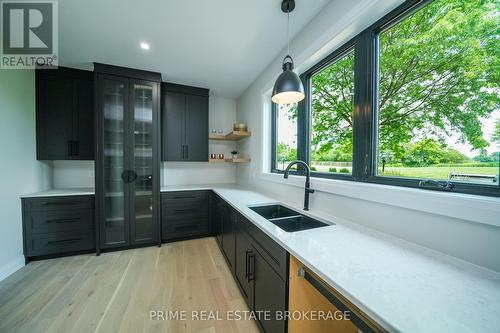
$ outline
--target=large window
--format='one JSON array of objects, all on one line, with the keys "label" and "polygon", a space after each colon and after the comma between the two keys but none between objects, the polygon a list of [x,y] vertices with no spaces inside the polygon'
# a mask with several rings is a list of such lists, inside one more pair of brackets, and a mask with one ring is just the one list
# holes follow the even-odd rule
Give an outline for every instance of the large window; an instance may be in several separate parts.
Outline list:
[{"label": "large window", "polygon": [[[295,126],[295,155],[309,163],[316,176],[421,188],[500,196],[499,174],[500,170],[500,73],[499,58],[500,2],[493,0],[476,1],[458,0],[409,0],[301,75],[306,87],[306,100],[288,111],[289,116],[284,118]],[[276,111],[273,128],[285,133],[278,124],[283,121]],[[274,165],[280,167],[276,153],[284,148],[274,147],[273,151]],[[272,143],[277,146],[279,139]]]},{"label": "large window", "polygon": [[347,54],[343,54],[326,67],[311,75],[311,121],[310,160],[312,170],[321,173],[352,173],[353,153],[353,120],[354,98],[354,50],[349,50]]},{"label": "large window", "polygon": [[498,184],[499,157],[498,142],[500,119],[498,80],[500,72],[498,54],[498,12],[493,1],[474,1],[436,0],[407,18],[381,32],[379,36],[379,98],[378,175],[469,182],[484,184]]}]

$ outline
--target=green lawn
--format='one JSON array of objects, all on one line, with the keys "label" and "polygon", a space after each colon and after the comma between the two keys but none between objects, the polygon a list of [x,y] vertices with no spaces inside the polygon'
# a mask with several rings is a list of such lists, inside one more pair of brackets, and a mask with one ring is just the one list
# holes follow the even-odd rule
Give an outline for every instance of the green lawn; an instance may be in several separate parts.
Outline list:
[{"label": "green lawn", "polygon": [[[499,167],[464,166],[430,166],[428,167],[386,167],[384,173],[381,172],[381,168],[379,168],[379,176],[394,176],[405,177],[448,180],[450,173],[474,174],[477,175],[499,175]],[[313,166],[317,172],[329,172],[329,166],[315,165],[313,161]],[[482,183],[494,183],[490,180],[471,180],[472,181]],[[341,167],[336,167],[337,171],[339,171]],[[352,169],[348,167],[349,171]],[[497,181],[498,183],[498,176]]]},{"label": "green lawn", "polygon": [[499,169],[498,167],[467,167],[463,166],[457,167],[431,167],[386,167],[384,173],[382,173],[380,168],[378,172],[382,175],[401,176],[421,178],[447,179],[451,173],[475,174],[486,175],[498,175]]}]

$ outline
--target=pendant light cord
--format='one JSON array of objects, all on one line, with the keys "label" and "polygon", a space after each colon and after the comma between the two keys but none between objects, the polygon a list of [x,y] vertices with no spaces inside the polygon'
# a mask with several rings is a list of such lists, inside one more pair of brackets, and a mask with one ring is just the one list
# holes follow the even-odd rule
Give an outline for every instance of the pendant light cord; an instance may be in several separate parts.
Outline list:
[{"label": "pendant light cord", "polygon": [[289,30],[290,14],[289,16],[290,12],[291,11],[287,10],[287,54],[290,55],[290,45]]}]

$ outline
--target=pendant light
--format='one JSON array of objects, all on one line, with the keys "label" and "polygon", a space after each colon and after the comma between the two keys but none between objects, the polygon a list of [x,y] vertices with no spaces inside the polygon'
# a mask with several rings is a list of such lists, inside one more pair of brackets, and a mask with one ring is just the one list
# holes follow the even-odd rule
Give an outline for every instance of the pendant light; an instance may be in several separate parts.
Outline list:
[{"label": "pendant light", "polygon": [[294,67],[293,59],[290,55],[289,26],[289,15],[295,7],[295,0],[283,0],[281,4],[281,10],[287,14],[287,39],[288,51],[283,61],[282,66],[283,71],[279,76],[276,81],[273,88],[272,99],[273,102],[279,104],[285,104],[296,103],[304,99],[305,96],[303,84],[297,74],[293,71]]}]

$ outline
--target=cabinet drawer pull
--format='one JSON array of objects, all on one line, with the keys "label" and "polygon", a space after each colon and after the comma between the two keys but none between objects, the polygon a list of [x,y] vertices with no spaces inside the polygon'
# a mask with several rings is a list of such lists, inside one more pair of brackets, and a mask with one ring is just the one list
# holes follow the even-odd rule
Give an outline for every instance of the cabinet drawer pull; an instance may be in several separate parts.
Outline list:
[{"label": "cabinet drawer pull", "polygon": [[53,241],[49,241],[48,240],[47,245],[55,245],[64,244],[73,243],[82,240],[82,238],[73,238],[71,239],[61,240]]},{"label": "cabinet drawer pull", "polygon": [[49,206],[66,205],[64,206],[77,205],[81,203],[77,201],[63,201],[61,202],[48,202],[43,204],[43,206]]},{"label": "cabinet drawer pull", "polygon": [[249,250],[246,250],[246,256],[245,260],[246,258],[245,269],[245,276],[247,279],[248,281],[249,271],[249,254],[253,251]]},{"label": "cabinet drawer pull", "polygon": [[45,224],[52,224],[57,223],[55,224],[62,223],[72,223],[80,221],[80,219],[78,218],[62,218],[60,219],[53,219],[47,220],[46,219]]},{"label": "cabinet drawer pull", "polygon": [[177,200],[188,199],[195,199],[198,197],[194,196],[176,196],[174,197],[171,198]]},{"label": "cabinet drawer pull", "polygon": [[323,283],[313,276],[305,267],[301,267],[298,271],[298,276],[305,279],[310,284],[324,297],[339,310],[343,312],[349,311],[350,315],[350,321],[360,330],[365,333],[377,333],[380,332],[372,327],[374,326],[370,323],[367,323],[361,314],[355,311],[349,307],[342,301],[333,293],[325,287]]},{"label": "cabinet drawer pull", "polygon": [[175,209],[174,212],[177,213],[186,213],[195,212],[198,210],[194,209]]},{"label": "cabinet drawer pull", "polygon": [[175,230],[178,231],[187,231],[194,230],[198,229],[198,226],[194,225],[190,225],[192,226],[179,226],[175,227]]},{"label": "cabinet drawer pull", "polygon": [[255,253],[254,255],[253,251],[249,250],[248,253],[248,268],[247,281],[249,282],[255,280],[255,271],[254,273],[255,265]]}]

